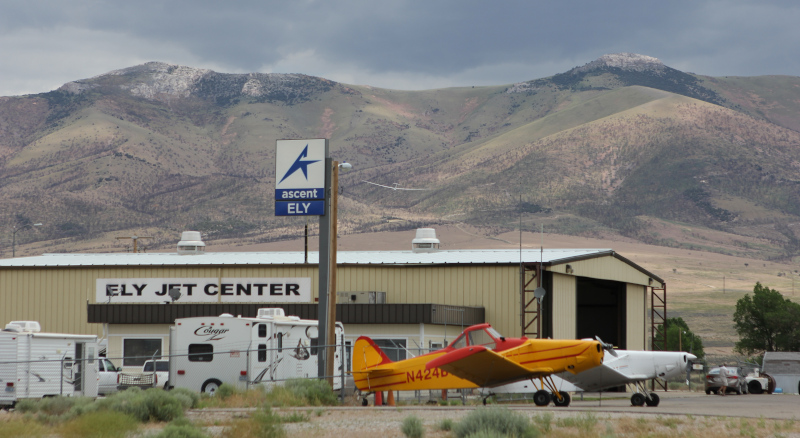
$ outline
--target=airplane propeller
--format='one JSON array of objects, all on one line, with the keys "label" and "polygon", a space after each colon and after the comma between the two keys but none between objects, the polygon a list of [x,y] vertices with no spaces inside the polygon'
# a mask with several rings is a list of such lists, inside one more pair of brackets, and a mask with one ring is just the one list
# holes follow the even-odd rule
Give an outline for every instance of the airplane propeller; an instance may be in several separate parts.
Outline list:
[{"label": "airplane propeller", "polygon": [[690,381],[690,374],[693,368],[693,363],[691,360],[687,360],[686,371],[686,384],[689,385]]},{"label": "airplane propeller", "polygon": [[599,336],[594,337],[601,345],[605,351],[607,351],[615,357],[618,357],[618,355],[614,349],[612,344],[608,343],[604,343]]}]

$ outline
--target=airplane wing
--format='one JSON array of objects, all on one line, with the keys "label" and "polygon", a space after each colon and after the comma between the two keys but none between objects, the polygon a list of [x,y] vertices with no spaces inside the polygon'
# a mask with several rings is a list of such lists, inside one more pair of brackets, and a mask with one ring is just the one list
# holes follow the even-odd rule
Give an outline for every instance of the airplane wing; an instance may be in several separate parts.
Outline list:
[{"label": "airplane wing", "polygon": [[491,387],[514,381],[533,378],[538,376],[551,374],[554,370],[548,367],[532,368],[527,368],[500,355],[482,346],[471,346],[454,351],[432,360],[425,365],[427,369],[438,368],[482,387]]},{"label": "airplane wing", "polygon": [[361,181],[367,183],[382,187],[392,189],[396,189],[393,187],[384,185],[368,181],[364,180]]},{"label": "airplane wing", "polygon": [[406,188],[400,187],[396,184],[393,186],[389,186],[376,183],[364,180],[361,181],[367,183],[386,188],[392,189],[392,190],[423,191],[424,191],[429,189],[411,188]]},{"label": "airplane wing", "polygon": [[574,375],[566,372],[557,375],[561,378],[586,391],[596,391],[608,388],[624,385],[654,378],[654,375],[640,374],[628,374],[604,365],[590,369]]}]

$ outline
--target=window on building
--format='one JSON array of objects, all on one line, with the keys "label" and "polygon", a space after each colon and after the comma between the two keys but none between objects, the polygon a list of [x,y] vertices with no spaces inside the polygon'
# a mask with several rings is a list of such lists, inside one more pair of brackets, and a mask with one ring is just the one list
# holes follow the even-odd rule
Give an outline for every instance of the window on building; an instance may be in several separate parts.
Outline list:
[{"label": "window on building", "polygon": [[188,358],[190,362],[211,362],[213,359],[213,345],[207,344],[190,344],[188,348]]},{"label": "window on building", "polygon": [[352,371],[352,341],[345,341],[345,367],[346,367],[345,371],[350,372],[348,371]]},{"label": "window on building", "polygon": [[125,338],[123,341],[123,366],[142,366],[145,361],[153,359],[160,359],[162,350],[162,341],[160,338],[156,339],[151,338],[147,339]]},{"label": "window on building", "polygon": [[380,347],[389,359],[393,361],[405,360],[407,356],[406,353],[407,339],[373,339],[376,345]]}]

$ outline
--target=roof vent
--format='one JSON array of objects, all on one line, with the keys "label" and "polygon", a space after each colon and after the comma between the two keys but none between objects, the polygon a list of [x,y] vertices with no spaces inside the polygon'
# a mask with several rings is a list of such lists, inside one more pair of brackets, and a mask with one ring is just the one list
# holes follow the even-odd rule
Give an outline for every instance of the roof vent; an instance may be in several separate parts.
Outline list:
[{"label": "roof vent", "polygon": [[30,333],[37,333],[41,332],[41,327],[38,321],[10,321],[5,327],[4,331],[16,332],[19,333],[23,332]]},{"label": "roof vent", "polygon": [[178,242],[177,247],[177,253],[180,255],[189,255],[204,254],[205,250],[205,243],[201,239],[201,233],[197,231],[183,231],[181,237],[181,241]]},{"label": "roof vent", "polygon": [[280,308],[258,308],[257,319],[266,319],[280,317],[285,317],[284,309]]},{"label": "roof vent", "polygon": [[416,230],[416,236],[412,241],[412,251],[416,253],[435,252],[439,250],[440,242],[436,237],[435,229],[431,228],[420,228]]}]

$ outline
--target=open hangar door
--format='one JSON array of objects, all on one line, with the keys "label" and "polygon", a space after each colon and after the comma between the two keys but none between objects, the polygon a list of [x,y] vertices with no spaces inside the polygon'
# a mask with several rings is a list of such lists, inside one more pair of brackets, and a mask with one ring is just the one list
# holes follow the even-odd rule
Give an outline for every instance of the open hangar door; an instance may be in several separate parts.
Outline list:
[{"label": "open hangar door", "polygon": [[603,342],[610,343],[619,349],[626,349],[626,333],[627,329],[626,310],[626,294],[625,283],[584,277],[577,277],[576,294],[576,315],[577,321],[576,334],[578,339],[600,337]]}]

